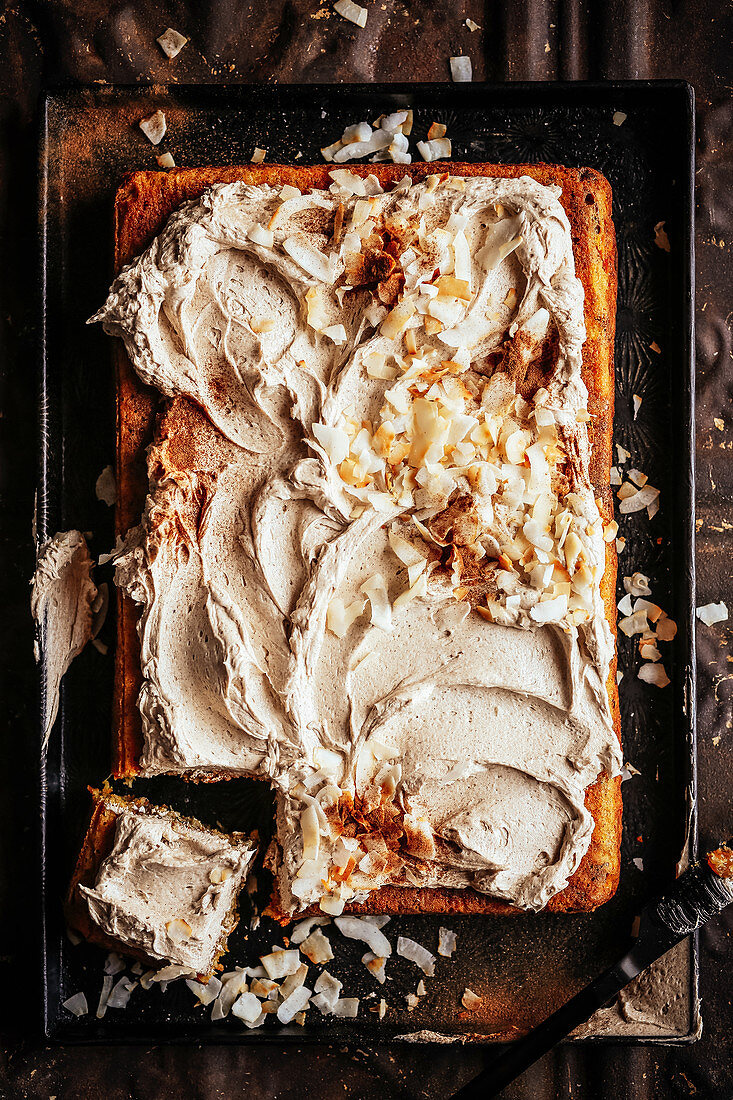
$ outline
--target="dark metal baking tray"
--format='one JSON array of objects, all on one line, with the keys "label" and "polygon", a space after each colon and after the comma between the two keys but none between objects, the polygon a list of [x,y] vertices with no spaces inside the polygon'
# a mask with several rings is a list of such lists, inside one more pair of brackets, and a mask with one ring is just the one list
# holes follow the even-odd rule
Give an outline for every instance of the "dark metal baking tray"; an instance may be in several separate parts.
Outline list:
[{"label": "dark metal baking tray", "polygon": [[[423,976],[408,960],[392,959],[386,987],[378,987],[359,960],[364,948],[333,933],[338,955],[329,968],[344,981],[345,993],[364,997],[358,1020],[334,1020],[310,1011],[305,1026],[245,1031],[234,1018],[213,1026],[183,984],[134,993],[126,1012],[110,1010],[101,1022],[93,1017],[102,976],[102,953],[86,945],[71,946],[65,935],[60,903],[90,814],[89,783],[98,784],[110,771],[112,658],[89,646],[66,675],[61,711],[41,773],[44,1028],[48,1037],[64,1042],[281,1042],[286,1039],[366,1042],[411,1037],[488,1041],[507,1039],[539,1021],[621,953],[640,903],[673,876],[681,851],[695,854],[694,466],[693,277],[693,175],[694,121],[692,89],[681,82],[633,82],[603,85],[581,84],[112,87],[54,91],[45,98],[40,145],[40,211],[43,331],[40,370],[41,450],[37,521],[39,541],[69,526],[89,532],[93,557],[109,549],[114,541],[112,511],[94,497],[95,479],[115,457],[114,388],[110,340],[84,322],[102,301],[112,274],[112,201],[126,171],[157,167],[154,153],[170,148],[179,166],[248,163],[256,144],[267,148],[268,162],[304,164],[319,160],[319,146],[338,138],[345,124],[405,106],[415,108],[415,135],[421,136],[433,120],[446,122],[455,159],[492,162],[546,161],[599,168],[612,183],[619,258],[615,437],[661,490],[661,511],[651,523],[644,512],[623,522],[628,542],[619,573],[641,570],[652,576],[654,597],[680,624],[665,660],[673,683],[662,692],[627,674],[620,685],[625,755],[642,773],[624,785],[624,835],[620,889],[613,900],[593,914],[477,918],[401,917],[389,926],[435,949],[440,923],[457,930],[459,947],[454,960],[441,959],[420,1006],[410,1013],[403,997]],[[224,827],[270,829],[270,801],[262,786],[245,781],[199,786],[163,779],[135,784],[135,790]],[[245,964],[279,938],[268,920],[251,933],[245,904],[243,920],[231,939],[230,962]],[[690,1022],[673,1036],[678,1042],[695,1038],[698,1018],[696,944],[686,980]],[[169,130],[160,151],[152,149],[136,123],[159,106],[165,111]],[[77,1019],[61,1008],[61,1001],[83,988],[91,1015]],[[466,985],[484,997],[481,1011],[466,1014],[459,1001]],[[664,219],[672,246],[668,254],[654,244],[654,225]],[[634,642],[620,638],[620,668],[633,668]],[[383,1023],[367,1010],[384,994],[390,1008]],[[116,628],[111,615],[100,637],[112,650]],[[40,717],[48,704],[40,675]],[[634,419],[632,394],[644,399]],[[97,579],[112,580],[102,567]]]}]

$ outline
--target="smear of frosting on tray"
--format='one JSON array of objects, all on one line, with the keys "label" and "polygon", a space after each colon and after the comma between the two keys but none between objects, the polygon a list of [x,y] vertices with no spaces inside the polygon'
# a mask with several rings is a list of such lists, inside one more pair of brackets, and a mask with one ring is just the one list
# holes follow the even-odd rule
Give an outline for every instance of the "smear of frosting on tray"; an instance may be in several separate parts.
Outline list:
[{"label": "smear of frosting on tray", "polygon": [[57,533],[39,548],[36,571],[32,580],[31,612],[39,628],[40,640],[36,655],[40,660],[40,651],[44,653],[46,706],[42,748],[44,753],[58,712],[61,679],[92,636],[94,612],[98,591],[92,579],[93,564],[83,535],[78,530]]}]

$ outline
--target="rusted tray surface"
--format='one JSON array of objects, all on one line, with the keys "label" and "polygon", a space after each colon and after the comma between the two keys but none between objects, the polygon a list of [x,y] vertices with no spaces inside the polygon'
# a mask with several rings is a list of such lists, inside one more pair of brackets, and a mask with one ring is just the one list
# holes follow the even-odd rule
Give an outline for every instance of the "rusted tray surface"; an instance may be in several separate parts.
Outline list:
[{"label": "rusted tray surface", "polygon": [[[495,918],[394,918],[387,931],[411,936],[434,951],[441,922],[459,934],[454,960],[440,959],[417,1009],[409,1012],[403,995],[414,991],[421,974],[407,959],[391,959],[387,986],[379,987],[359,961],[364,947],[332,933],[337,957],[328,969],[344,982],[344,994],[363,997],[359,1019],[341,1021],[309,1012],[305,1026],[247,1031],[233,1018],[213,1026],[181,982],[167,990],[136,990],[125,1013],[110,1010],[101,1022],[93,1016],[102,980],[102,954],[86,945],[70,946],[64,932],[60,903],[91,808],[86,784],[101,782],[110,770],[112,659],[89,646],[66,677],[61,713],[42,776],[45,1022],[48,1036],[68,1042],[191,1041],[374,1041],[406,1037],[502,1040],[532,1026],[622,953],[639,904],[671,877],[684,846],[695,852],[693,559],[692,186],[692,106],[689,88],[678,82],[603,85],[390,85],[383,90],[368,86],[97,88],[48,95],[41,138],[41,219],[45,334],[41,368],[42,438],[38,538],[72,526],[91,532],[92,555],[108,551],[114,541],[112,511],[95,499],[94,484],[102,468],[114,460],[113,373],[110,341],[84,323],[102,300],[112,274],[111,210],[114,193],[126,171],[155,165],[155,153],[136,125],[140,118],[161,106],[169,123],[165,143],[181,166],[246,163],[256,145],[268,148],[268,161],[308,163],[351,122],[413,105],[420,137],[433,120],[446,122],[455,157],[471,161],[546,161],[597,167],[611,180],[619,248],[616,438],[661,491],[661,513],[650,523],[645,513],[624,519],[627,548],[620,562],[620,575],[640,570],[652,576],[654,597],[680,625],[677,639],[665,649],[665,664],[674,682],[662,692],[627,674],[621,684],[625,755],[642,773],[623,786],[625,819],[621,885],[614,900],[592,915]],[[269,830],[271,798],[262,785],[245,781],[197,786],[170,779],[136,783],[135,791],[226,828]],[[251,933],[246,913],[231,942],[230,962],[245,965],[282,938],[270,920]],[[694,1037],[697,1017],[696,955],[693,949],[682,983],[689,1025],[654,1032],[658,1039]],[[93,1012],[78,1020],[60,1008],[62,1001],[83,988]],[[620,668],[637,668],[634,639],[620,638]],[[663,219],[673,244],[670,254],[654,246],[654,225]],[[484,998],[479,1012],[467,1013],[460,1004],[466,985]],[[382,1023],[367,1008],[386,998],[390,1010]],[[113,647],[116,628],[110,618],[101,639]],[[649,1029],[640,1028],[624,1038],[649,1038]],[[613,123],[616,111],[627,115],[621,126]],[[634,418],[633,393],[643,398]],[[261,900],[270,887],[262,874]]]}]

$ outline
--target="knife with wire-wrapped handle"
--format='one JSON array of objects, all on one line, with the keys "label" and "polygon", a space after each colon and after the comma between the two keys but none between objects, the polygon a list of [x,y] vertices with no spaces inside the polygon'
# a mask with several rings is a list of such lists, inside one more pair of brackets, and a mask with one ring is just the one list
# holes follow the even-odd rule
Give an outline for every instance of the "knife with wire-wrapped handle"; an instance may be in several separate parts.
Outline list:
[{"label": "knife with wire-wrapped handle", "polygon": [[544,1021],[515,1043],[475,1078],[453,1095],[454,1100],[478,1100],[493,1097],[599,1009],[610,1003],[630,981],[679,942],[720,913],[733,901],[733,839],[707,855],[706,860],[692,866],[677,879],[665,894],[649,902],[641,912],[637,937],[631,948],[620,960]]}]

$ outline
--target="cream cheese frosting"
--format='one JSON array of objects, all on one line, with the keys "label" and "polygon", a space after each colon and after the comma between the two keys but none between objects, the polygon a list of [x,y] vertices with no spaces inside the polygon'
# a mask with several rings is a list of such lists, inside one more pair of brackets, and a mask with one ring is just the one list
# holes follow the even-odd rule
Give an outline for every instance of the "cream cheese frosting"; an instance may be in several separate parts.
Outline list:
[{"label": "cream cheese frosting", "polygon": [[123,340],[141,380],[202,410],[196,453],[182,462],[170,438],[150,449],[151,487],[141,527],[131,534],[116,577],[141,607],[143,772],[262,775],[277,790],[280,891],[291,912],[316,902],[328,913],[384,884],[468,887],[537,910],[566,885],[589,845],[594,820],[584,805],[585,790],[605,771],[615,775],[622,763],[605,690],[614,646],[598,589],[605,562],[604,530],[588,475],[587,394],[582,379],[583,291],[574,273],[570,228],[556,189],[527,178],[406,179],[386,194],[375,179],[336,170],[329,192],[234,184],[218,186],[179,208],[150,248],[120,274],[95,320]]},{"label": "cream cheese frosting", "polygon": [[113,849],[101,864],[93,887],[79,886],[91,917],[104,932],[128,946],[141,950],[152,959],[167,960],[199,974],[209,974],[234,922],[233,907],[256,849],[246,840],[238,842],[161,812],[125,809],[118,812]]}]

